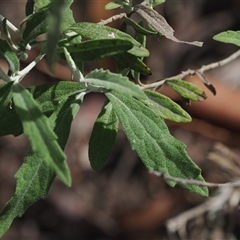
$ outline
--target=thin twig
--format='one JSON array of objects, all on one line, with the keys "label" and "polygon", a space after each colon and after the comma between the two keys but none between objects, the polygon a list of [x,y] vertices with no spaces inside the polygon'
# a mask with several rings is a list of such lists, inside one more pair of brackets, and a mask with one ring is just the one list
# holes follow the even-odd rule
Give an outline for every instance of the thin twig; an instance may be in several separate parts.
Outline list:
[{"label": "thin twig", "polygon": [[[173,79],[183,79],[188,76],[197,74],[203,76],[204,76],[203,73],[207,71],[212,70],[225,65],[231,62],[240,56],[240,50],[237,51],[228,57],[220,61],[206,65],[204,65],[200,68],[196,70],[188,69],[187,71],[183,71],[183,72],[177,75],[163,79],[153,83],[144,85],[145,86],[141,86],[142,89],[153,89],[157,90],[160,87],[165,83],[165,81]],[[208,79],[206,78],[202,78],[206,81]]]},{"label": "thin twig", "polygon": [[98,24],[103,25],[105,25],[112,22],[127,16],[126,13],[122,13],[115,15],[105,20],[100,20],[102,21],[98,22]]},{"label": "thin twig", "polygon": [[216,183],[204,182],[191,179],[186,179],[174,177],[167,175],[164,174],[156,171],[152,171],[150,172],[156,175],[161,177],[165,180],[175,181],[176,182],[180,184],[185,184],[201,186],[206,187],[220,187],[233,186],[231,187],[238,186],[239,188],[240,184],[240,180],[238,181],[222,183]]}]

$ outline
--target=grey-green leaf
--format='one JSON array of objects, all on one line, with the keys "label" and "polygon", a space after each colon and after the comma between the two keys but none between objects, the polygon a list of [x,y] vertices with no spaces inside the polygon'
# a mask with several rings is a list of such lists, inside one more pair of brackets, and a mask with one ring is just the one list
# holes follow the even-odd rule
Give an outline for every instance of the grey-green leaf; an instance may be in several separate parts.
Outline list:
[{"label": "grey-green leaf", "polygon": [[118,130],[118,126],[119,122],[117,117],[113,110],[112,104],[108,102],[102,109],[102,110],[97,119],[94,125],[91,136],[89,142],[89,158],[91,165],[92,169],[96,171],[100,170],[106,162],[110,154],[116,138]]},{"label": "grey-green leaf", "polygon": [[[56,176],[55,172],[47,165],[41,156],[31,148],[27,155],[23,164],[15,176],[17,181],[16,190],[14,195],[6,205],[2,212],[0,214],[0,237],[5,233],[10,226],[12,222],[15,217],[21,217],[28,207],[38,200],[46,197],[50,187],[53,181]],[[81,103],[83,99],[78,99],[76,100],[75,96],[70,96],[66,102],[64,102],[57,107],[55,112],[50,117],[50,121],[52,125],[55,125],[54,130],[58,138],[59,145],[63,150],[67,141],[70,130],[71,123],[78,110]]]},{"label": "grey-green leaf", "polygon": [[206,99],[206,95],[204,91],[200,88],[193,84],[183,80],[179,80],[172,79],[168,80],[166,82],[167,86],[168,85],[176,92],[181,96],[186,99],[192,100],[193,101],[204,101],[202,100]]},{"label": "grey-green leaf", "polygon": [[48,26],[48,19],[49,11],[47,10],[43,10],[38,12],[37,12],[34,14],[28,16],[26,24],[26,27],[23,32],[23,37],[25,44],[29,43],[30,42],[40,35],[47,32]]},{"label": "grey-green leaf", "polygon": [[226,43],[230,43],[236,45],[240,47],[240,31],[234,31],[228,30],[230,31],[226,31],[218,34],[213,37],[214,40]]},{"label": "grey-green leaf", "polygon": [[[133,45],[130,41],[126,40],[118,39],[102,39],[98,40],[95,40],[87,41],[77,44],[73,46],[65,46],[65,47],[72,56],[74,59],[74,57],[78,58],[79,61],[92,61],[104,58],[122,53],[124,53],[130,49],[131,49]],[[59,48],[58,50],[59,52],[63,52],[63,48]]]},{"label": "grey-green leaf", "polygon": [[191,120],[191,116],[177,104],[167,97],[166,96],[159,93],[148,90],[146,90],[145,93],[147,95],[149,99],[144,101],[145,105],[146,104],[161,117],[164,119],[167,119],[176,122],[190,122]]},{"label": "grey-green leaf", "polygon": [[105,9],[108,10],[110,10],[118,8],[122,6],[121,2],[119,0],[119,4],[118,2],[110,2],[105,5]]},{"label": "grey-green leaf", "polygon": [[16,109],[15,109],[21,120],[23,126],[23,130],[24,134],[28,136],[34,151],[37,151],[44,160],[56,173],[59,177],[66,185],[71,186],[71,177],[70,172],[68,166],[66,162],[66,157],[64,153],[59,145],[57,141],[57,137],[50,125],[48,119],[42,112],[39,105],[37,103],[33,98],[29,91],[25,89],[19,84],[16,83],[12,85],[13,99]]},{"label": "grey-green leaf", "polygon": [[[152,110],[144,104],[133,98],[115,93],[107,93],[106,95],[112,104],[117,115],[129,140],[133,150],[135,150],[145,165],[149,170],[153,170],[164,173],[168,175],[188,179],[195,179],[201,181],[205,181],[201,175],[201,170],[190,158],[187,154],[184,144],[173,137],[169,132],[167,127],[162,119]],[[200,194],[204,196],[208,196],[208,189],[204,187],[189,185],[181,185],[191,191]],[[169,185],[174,186],[176,182],[168,182]]]},{"label": "grey-green leaf", "polygon": [[137,23],[132,19],[127,17],[125,17],[124,20],[128,25],[133,27],[135,31],[139,33],[147,36],[150,35],[150,36],[153,35],[158,35],[159,33],[155,31],[148,30],[143,27]]},{"label": "grey-green leaf", "polygon": [[39,155],[31,150],[26,157],[25,161],[16,174],[15,177],[17,181],[17,184],[14,196],[9,200],[5,207],[0,214],[0,238],[8,230],[11,224],[15,217],[21,217],[27,209],[28,207],[41,198],[45,198],[53,181],[56,176],[54,172],[43,160]]},{"label": "grey-green leaf", "polygon": [[128,68],[132,70],[136,71],[142,74],[147,76],[152,74],[150,69],[142,60],[137,57],[133,55],[128,53],[124,53],[124,54],[115,55],[114,57],[117,66],[120,65],[119,69],[124,68]]},{"label": "grey-green leaf", "polygon": [[65,0],[59,0],[57,1],[53,1],[53,2],[50,9],[50,15],[48,21],[49,23],[47,35],[48,42],[47,40],[46,47],[47,51],[46,58],[47,63],[51,71],[53,72],[53,65],[56,60],[56,50],[58,41],[61,35],[60,27],[63,19]]},{"label": "grey-green leaf", "polygon": [[143,91],[136,85],[128,80],[128,78],[123,76],[119,74],[111,73],[110,71],[101,69],[99,70],[95,70],[86,75],[85,80],[84,78],[81,82],[87,84],[88,88],[96,91],[99,92],[113,91],[113,90],[122,94],[131,96],[135,97],[139,99],[147,99],[147,97]]},{"label": "grey-green leaf", "polygon": [[7,62],[11,71],[15,73],[19,70],[20,65],[19,60],[16,54],[11,48],[8,44],[6,40],[4,40],[0,39],[0,57],[4,58]]},{"label": "grey-green leaf", "polygon": [[[48,118],[52,113],[61,102],[66,100],[70,96],[76,93],[80,92],[84,89],[79,83],[73,82],[61,81],[59,82],[54,82],[38,86],[31,87],[29,90],[33,97],[41,107],[42,111]],[[8,97],[5,96],[6,92],[6,85],[2,84],[0,87],[0,95],[4,97],[0,99],[5,99],[6,104],[0,108],[0,116],[4,116],[4,118],[0,118],[0,136],[11,134],[17,136],[22,133],[22,125],[20,119],[16,113],[14,104],[10,100],[12,96],[11,91]],[[10,83],[10,87],[13,82],[9,83]]]},{"label": "grey-green leaf", "polygon": [[99,24],[92,23],[88,22],[79,22],[81,23],[72,24],[74,25],[69,28],[73,31],[80,34],[80,35],[90,39],[96,39],[94,40],[101,39],[111,39],[115,38],[116,39],[120,39],[129,41],[133,44],[133,48],[131,48],[128,52],[136,56],[141,57],[145,57],[149,56],[149,52],[146,48],[142,47],[140,43],[139,43],[131,36],[130,35],[113,28]]}]

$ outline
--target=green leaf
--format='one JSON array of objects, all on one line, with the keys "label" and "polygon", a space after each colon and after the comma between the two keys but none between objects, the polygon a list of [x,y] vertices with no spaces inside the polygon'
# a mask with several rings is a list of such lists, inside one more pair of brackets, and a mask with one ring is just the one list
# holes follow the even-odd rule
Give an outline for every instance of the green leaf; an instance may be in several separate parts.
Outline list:
[{"label": "green leaf", "polygon": [[102,69],[98,70],[95,70],[89,73],[81,82],[87,84],[87,88],[91,89],[89,90],[94,90],[98,92],[104,91],[109,90],[107,91],[111,91],[113,90],[120,93],[131,96],[141,99],[146,99],[146,96],[142,90],[136,85],[128,80],[128,78],[123,76],[119,74],[112,73],[108,70],[106,71]]},{"label": "green leaf", "polygon": [[[0,238],[8,230],[12,222],[15,217],[21,217],[28,207],[41,198],[45,198],[53,181],[55,177],[55,174],[52,169],[48,167],[44,161],[34,152],[30,151],[27,156],[24,163],[15,175],[17,182],[16,190],[14,195],[8,202],[5,207],[0,214]],[[38,158],[38,160],[35,159]]]},{"label": "green leaf", "polygon": [[111,39],[115,38],[116,39],[120,39],[129,41],[133,44],[133,48],[128,51],[130,53],[136,56],[141,57],[145,57],[149,56],[149,52],[146,48],[142,47],[140,43],[139,43],[131,36],[130,35],[113,28],[99,24],[92,23],[86,22],[82,22],[74,24],[69,29],[73,31],[80,34],[80,35],[90,39],[96,39],[94,40],[101,39]]},{"label": "green leaf", "polygon": [[154,7],[161,4],[165,2],[167,0],[154,0],[153,3],[153,7]]},{"label": "green leaf", "polygon": [[193,84],[185,81],[184,80],[180,80],[170,79],[171,80],[167,80],[166,83],[168,85],[176,92],[181,96],[186,99],[188,99],[194,101],[203,101],[205,98],[206,100],[206,95],[204,91],[200,88]]},{"label": "green leaf", "polygon": [[53,65],[56,60],[56,50],[58,41],[61,35],[61,33],[60,29],[63,17],[64,11],[65,0],[59,0],[57,1],[53,1],[53,3],[51,6],[50,11],[50,15],[48,21],[49,21],[49,25],[47,35],[47,41],[46,45],[47,51],[46,60],[49,67],[52,72],[53,72]]},{"label": "green leaf", "polygon": [[[146,36],[137,32],[135,32],[135,36],[134,37],[142,46],[146,47]],[[139,82],[140,80],[140,72],[138,71],[134,71],[136,70],[131,69],[131,73],[132,77],[136,80],[135,81]],[[141,21],[140,20],[139,24],[142,28],[143,26],[143,21]],[[141,61],[142,63],[144,58],[142,57],[138,59],[142,60]],[[148,73],[151,74],[151,72]],[[137,63],[139,60],[136,62]],[[149,70],[150,72],[150,69]]]},{"label": "green leaf", "polygon": [[[23,164],[15,176],[17,181],[16,190],[14,195],[6,205],[2,212],[0,214],[0,237],[5,233],[10,226],[12,222],[15,217],[21,217],[28,207],[38,200],[46,197],[50,187],[56,175],[54,172],[37,153],[30,149],[27,155]],[[67,101],[59,105],[58,106],[55,112],[51,115],[50,120],[51,124],[55,126],[54,131],[58,137],[58,141],[62,149],[63,149],[67,141],[70,130],[71,123],[78,110],[81,103],[83,99],[77,99],[77,101],[75,96],[71,96]]]},{"label": "green leaf", "polygon": [[[184,144],[171,136],[167,127],[163,120],[152,110],[144,104],[133,98],[128,97],[115,93],[107,93],[106,95],[112,104],[115,112],[119,119],[123,127],[123,129],[129,140],[133,150],[135,150],[145,165],[149,170],[153,170],[164,173],[171,176],[202,181],[204,181],[201,175],[201,170],[190,158],[187,154]],[[181,185],[185,188],[193,192],[206,196],[208,195],[208,189],[204,187],[189,185]],[[176,183],[172,181],[167,183],[171,186],[175,186]]]},{"label": "green leaf", "polygon": [[122,6],[121,2],[119,0],[119,4],[118,2],[110,2],[105,5],[105,9],[108,10],[110,10],[118,8]]},{"label": "green leaf", "polygon": [[114,56],[117,66],[119,64],[125,68],[130,68],[128,69],[134,70],[144,75],[148,75],[147,76],[152,74],[150,70],[147,66],[147,65],[142,62],[144,61],[142,61],[137,57],[128,53],[123,53],[125,54],[121,54]]},{"label": "green leaf", "polygon": [[35,1],[33,0],[27,0],[26,7],[25,8],[25,12],[26,16],[27,16],[31,15],[34,11],[34,7]]},{"label": "green leaf", "polygon": [[42,112],[39,106],[30,93],[20,85],[16,83],[12,87],[13,95],[13,99],[16,109],[15,109],[21,120],[23,126],[23,130],[24,134],[28,136],[34,151],[40,152],[39,154],[50,167],[55,171],[58,176],[66,185],[71,186],[71,178],[69,169],[65,160],[65,155],[59,145],[57,141],[57,137],[54,133],[50,126],[48,119]]},{"label": "green leaf", "polygon": [[47,7],[51,4],[51,0],[39,0],[35,1],[36,3],[35,2],[35,7],[37,10],[41,10],[46,8]]},{"label": "green leaf", "polygon": [[25,44],[26,44],[32,41],[33,39],[34,41],[36,37],[42,34],[47,32],[48,26],[48,19],[49,11],[47,10],[43,10],[41,11],[40,11],[28,16],[26,20],[26,27],[23,32],[23,37]]},{"label": "green leaf", "polygon": [[11,80],[9,76],[3,71],[1,67],[0,68],[0,79],[4,80],[6,82],[10,82]]},{"label": "green leaf", "polygon": [[111,103],[108,103],[103,107],[101,112],[98,117],[94,125],[91,136],[89,142],[89,159],[93,170],[97,171],[101,169],[107,160],[111,152],[113,146],[115,142],[118,130],[118,123],[119,125],[118,119],[115,114]]},{"label": "green leaf", "polygon": [[83,74],[82,73],[79,69],[75,62],[72,58],[70,54],[66,48],[64,48],[64,54],[68,64],[69,68],[70,68],[73,75],[75,79],[79,82],[84,78]]},{"label": "green leaf", "polygon": [[230,31],[226,31],[218,34],[213,37],[214,40],[226,43],[230,43],[235,45],[240,46],[240,31],[234,31],[228,30]]},{"label": "green leaf", "polygon": [[145,36],[151,35],[149,36],[154,35],[158,35],[159,33],[155,31],[148,30],[143,27],[135,22],[133,19],[126,17],[125,16],[124,20],[127,24],[133,27],[135,31],[143,35],[147,35]]},{"label": "green leaf", "polygon": [[[52,113],[61,102],[66,100],[71,95],[82,91],[83,89],[79,83],[73,82],[63,81],[58,82],[54,82],[46,84],[39,86],[31,87],[29,90],[33,97],[38,103],[41,107],[42,112],[47,116],[50,116]],[[5,106],[0,108],[0,116],[5,116],[0,119],[0,136],[9,135],[7,134],[12,134],[16,136],[20,135],[23,131],[21,122],[18,115],[16,113],[14,103],[11,102],[12,95],[10,91],[8,99],[5,95],[6,89],[3,83],[0,87],[0,94],[6,102]],[[12,82],[8,84],[12,85]]]},{"label": "green leaf", "polygon": [[149,99],[144,101],[150,108],[162,118],[170,120],[176,122],[189,122],[192,120],[190,115],[177,104],[174,102],[169,98],[159,93],[147,90],[145,92]]},{"label": "green leaf", "polygon": [[6,40],[4,40],[0,39],[0,57],[4,58],[7,62],[11,71],[14,73],[16,73],[19,69],[20,65],[19,60],[16,54],[11,48],[8,44]]},{"label": "green leaf", "polygon": [[[73,57],[77,57],[79,61],[92,61],[104,58],[122,53],[124,53],[128,50],[132,48],[132,43],[126,40],[118,39],[103,39],[99,40],[96,40],[88,41],[77,44],[73,46],[67,46],[65,47],[68,51]],[[62,52],[63,52],[63,48],[61,48],[57,51]]]}]

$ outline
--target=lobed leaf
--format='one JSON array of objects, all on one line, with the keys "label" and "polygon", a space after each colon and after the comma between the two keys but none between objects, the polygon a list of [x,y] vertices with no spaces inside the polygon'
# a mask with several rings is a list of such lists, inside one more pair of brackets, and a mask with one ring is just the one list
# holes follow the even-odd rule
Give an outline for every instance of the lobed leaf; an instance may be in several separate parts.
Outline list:
[{"label": "lobed leaf", "polygon": [[229,30],[218,34],[213,37],[214,40],[226,43],[230,43],[235,45],[240,46],[240,31],[233,31]]},{"label": "lobed leaf", "polygon": [[8,230],[13,221],[15,217],[21,217],[27,209],[28,207],[41,198],[45,198],[54,179],[56,175],[53,171],[38,155],[38,154],[30,150],[23,164],[18,171],[15,176],[17,183],[15,193],[13,197],[9,200],[0,214],[0,238]]},{"label": "lobed leaf", "polygon": [[146,99],[146,96],[144,92],[136,85],[128,80],[128,78],[123,76],[119,74],[111,73],[110,71],[101,69],[99,70],[95,70],[86,75],[85,79],[84,79],[80,82],[88,84],[88,88],[94,90],[98,92],[105,91],[115,91],[122,94],[132,96],[141,99]]},{"label": "lobed leaf", "polygon": [[[41,156],[31,148],[27,155],[23,164],[16,174],[15,176],[17,181],[16,190],[14,196],[8,202],[3,210],[0,214],[0,237],[7,231],[15,217],[21,217],[30,205],[31,205],[38,200],[46,197],[50,187],[53,181],[56,176],[55,172],[47,165]],[[70,130],[71,123],[78,110],[81,103],[83,99],[78,99],[73,95],[66,101],[61,104],[55,109],[56,111],[50,117],[50,121],[52,125],[55,125],[54,130],[58,138],[58,142],[61,148],[63,149],[66,143]]]},{"label": "lobed leaf", "polygon": [[190,115],[177,104],[169,98],[159,93],[147,90],[145,92],[149,99],[144,101],[154,112],[158,114],[161,118],[170,120],[176,122],[189,122],[192,120]]},{"label": "lobed leaf", "polygon": [[115,142],[118,130],[118,126],[119,122],[117,117],[113,110],[112,104],[108,102],[102,109],[94,125],[91,136],[89,142],[89,158],[91,165],[92,169],[96,171],[100,170],[106,162],[111,152],[113,146]]},{"label": "lobed leaf", "polygon": [[205,98],[206,100],[206,95],[204,91],[200,88],[193,84],[185,81],[184,80],[180,80],[170,79],[171,80],[167,80],[166,83],[168,85],[176,92],[181,96],[186,99],[188,99],[194,101],[203,101]]},{"label": "lobed leaf", "polygon": [[70,172],[65,160],[65,155],[59,145],[57,141],[57,137],[54,133],[49,123],[48,119],[42,112],[39,106],[30,93],[19,84],[16,83],[12,85],[13,96],[13,100],[16,108],[15,110],[19,116],[21,120],[24,134],[27,135],[31,143],[33,150],[39,153],[39,154],[44,160],[56,173],[59,177],[66,185],[71,186],[71,177]]},{"label": "lobed leaf", "polygon": [[[190,158],[187,154],[184,144],[173,137],[169,132],[167,127],[162,119],[152,110],[147,106],[133,98],[122,95],[113,92],[111,93],[106,93],[106,95],[112,104],[115,112],[119,119],[123,127],[125,133],[129,140],[133,150],[135,150],[145,165],[149,170],[153,170],[164,173],[171,176],[189,179],[195,179],[201,181],[205,181],[201,175],[201,170]],[[204,187],[189,185],[180,185],[192,192],[205,196],[208,196],[208,189]],[[172,181],[167,183],[171,186],[175,186],[176,183]]]},{"label": "lobed leaf", "polygon": [[99,24],[87,22],[82,22],[74,24],[69,29],[87,38],[96,40],[99,39],[114,39],[112,38],[119,39],[129,41],[133,44],[133,48],[131,48],[128,52],[132,54],[133,55],[140,57],[145,57],[149,56],[149,52],[146,48],[142,47],[140,43],[139,43],[132,37],[130,35],[113,28]]}]

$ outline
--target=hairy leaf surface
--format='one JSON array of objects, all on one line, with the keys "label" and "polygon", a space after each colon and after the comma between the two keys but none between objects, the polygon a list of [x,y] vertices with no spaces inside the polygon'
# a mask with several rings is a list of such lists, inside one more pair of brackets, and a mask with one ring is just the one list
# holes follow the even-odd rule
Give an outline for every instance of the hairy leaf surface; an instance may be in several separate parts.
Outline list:
[{"label": "hairy leaf surface", "polygon": [[90,39],[111,39],[115,38],[116,39],[120,39],[129,41],[133,44],[133,48],[127,51],[133,55],[140,57],[145,57],[149,56],[149,52],[146,48],[142,47],[140,43],[139,43],[132,37],[130,35],[113,28],[99,24],[92,23],[88,22],[80,22],[82,23],[77,23],[70,27],[71,30],[75,32],[80,34],[80,35]]},{"label": "hairy leaf surface", "polygon": [[[41,108],[42,112],[47,116],[50,116],[52,113],[61,102],[64,101],[70,96],[83,90],[80,84],[75,82],[69,82],[62,81],[58,82],[55,82],[29,88],[29,90],[33,97],[37,102]],[[5,117],[0,118],[0,136],[9,135],[7,134],[12,134],[16,136],[20,135],[23,131],[21,122],[19,117],[15,110],[15,106],[13,102],[11,102],[12,93],[10,91],[8,99],[6,96],[5,100],[6,104],[0,110],[0,115]],[[0,86],[0,92],[1,96],[4,96],[6,90],[5,83]],[[13,83],[7,83],[11,85]]]},{"label": "hairy leaf surface", "polygon": [[150,108],[161,117],[175,122],[190,122],[191,120],[191,116],[177,104],[167,97],[166,96],[159,93],[147,90],[145,92],[149,99],[144,101]]},{"label": "hairy leaf surface", "polygon": [[122,94],[132,96],[141,99],[145,99],[147,98],[144,92],[137,86],[128,80],[128,78],[123,76],[119,74],[111,73],[110,71],[106,71],[101,69],[99,70],[95,70],[86,75],[86,78],[81,81],[82,83],[86,83],[88,88],[98,92],[113,91],[113,90]]},{"label": "hairy leaf surface", "polygon": [[[133,44],[129,41],[120,39],[99,39],[101,40],[96,40],[81,42],[83,43],[76,44],[73,46],[65,46],[65,47],[72,56],[78,58],[78,61],[92,61],[104,58],[122,53],[124,53],[128,50],[132,48]],[[63,52],[63,48],[59,48],[58,50],[59,52]]]},{"label": "hairy leaf surface", "polygon": [[[189,179],[195,179],[201,181],[205,181],[201,175],[201,170],[190,158],[187,154],[184,144],[176,139],[170,134],[168,129],[164,122],[155,112],[145,105],[137,100],[115,93],[107,93],[106,95],[112,104],[118,117],[129,140],[133,150],[135,150],[145,165],[149,170],[153,170],[164,173],[171,176]],[[206,196],[208,195],[208,189],[204,187],[188,185],[183,185],[183,187],[193,192]],[[168,181],[169,186],[173,186],[177,183]]]},{"label": "hairy leaf surface", "polygon": [[27,135],[31,143],[33,150],[39,153],[39,154],[44,160],[56,173],[59,177],[66,185],[71,186],[71,179],[70,172],[65,160],[66,159],[65,155],[59,145],[57,141],[57,137],[50,126],[48,119],[42,112],[39,106],[30,93],[19,84],[13,84],[12,87],[13,95],[13,99],[16,109],[15,109],[19,116],[21,120],[23,127],[23,131],[25,135]]},{"label": "hairy leaf surface", "polygon": [[200,88],[193,84],[185,81],[184,80],[180,80],[170,79],[171,80],[167,80],[166,83],[168,85],[176,92],[181,96],[186,99],[188,99],[194,101],[203,101],[205,98],[206,100],[206,95],[204,91]]},{"label": "hairy leaf surface", "polygon": [[[15,217],[21,217],[30,205],[31,205],[38,200],[46,197],[50,187],[53,181],[56,176],[55,172],[47,165],[42,157],[35,151],[31,148],[27,155],[23,164],[16,174],[15,176],[17,181],[16,190],[14,196],[8,202],[3,210],[0,214],[0,237],[7,231]],[[59,105],[54,113],[50,117],[50,125],[55,126],[54,130],[58,138],[58,142],[61,148],[64,149],[70,130],[71,123],[78,110],[81,103],[83,99],[78,99],[73,95],[65,102]]]}]

